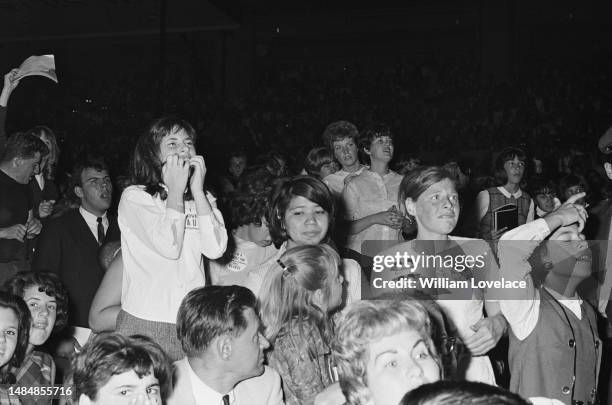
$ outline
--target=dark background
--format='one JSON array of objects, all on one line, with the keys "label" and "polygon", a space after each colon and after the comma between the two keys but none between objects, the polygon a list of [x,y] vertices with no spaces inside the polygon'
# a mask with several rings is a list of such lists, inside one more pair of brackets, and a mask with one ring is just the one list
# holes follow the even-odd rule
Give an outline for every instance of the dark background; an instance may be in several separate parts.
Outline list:
[{"label": "dark background", "polygon": [[417,154],[433,162],[452,152],[478,156],[511,143],[524,146],[541,156],[576,146],[592,151],[598,138],[612,122],[612,102],[608,77],[612,63],[612,1],[494,0],[316,1],[238,0],[0,0],[0,69],[5,73],[33,54],[55,54],[59,85],[39,77],[24,79],[11,97],[7,125],[9,132],[45,123],[61,137],[63,166],[68,167],[72,159],[85,148],[95,148],[106,155],[118,174],[124,169],[135,138],[151,119],[163,113],[180,113],[194,123],[202,138],[198,144],[210,165],[219,168],[228,152],[238,147],[247,149],[252,159],[275,148],[291,156],[303,156],[306,150],[320,142],[320,134],[329,122],[346,118],[361,127],[372,120],[388,122],[399,136],[396,154]]}]

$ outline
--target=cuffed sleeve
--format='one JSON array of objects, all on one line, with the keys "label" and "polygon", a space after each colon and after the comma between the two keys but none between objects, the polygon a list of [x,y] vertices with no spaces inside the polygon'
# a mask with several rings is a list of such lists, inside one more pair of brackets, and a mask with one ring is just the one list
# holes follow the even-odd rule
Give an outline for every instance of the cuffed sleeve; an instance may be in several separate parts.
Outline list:
[{"label": "cuffed sleeve", "polygon": [[527,338],[535,328],[539,318],[540,298],[539,292],[535,287],[533,280],[530,274],[532,270],[528,260],[535,249],[551,231],[543,218],[523,225],[505,233],[501,238],[498,245],[498,253],[500,264],[500,272],[502,277],[510,281],[525,281],[526,288],[506,290],[501,292],[505,299],[499,301],[502,314],[506,318],[516,337],[520,340]]},{"label": "cuffed sleeve", "polygon": [[221,257],[227,248],[228,236],[225,226],[223,217],[221,213],[218,209],[215,201],[210,194],[206,194],[213,210],[208,214],[198,216],[199,229],[201,240],[201,253],[209,259],[217,259]]}]

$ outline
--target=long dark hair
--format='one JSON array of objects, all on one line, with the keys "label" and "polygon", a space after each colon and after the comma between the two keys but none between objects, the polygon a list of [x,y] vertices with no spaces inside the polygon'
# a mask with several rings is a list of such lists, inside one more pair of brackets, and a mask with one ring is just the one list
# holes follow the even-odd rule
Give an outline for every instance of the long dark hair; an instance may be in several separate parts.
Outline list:
[{"label": "long dark hair", "polygon": [[29,310],[22,298],[16,295],[2,291],[0,291],[0,308],[4,308],[12,310],[16,315],[18,320],[17,343],[13,354],[7,365],[9,367],[3,367],[0,373],[0,383],[15,383],[14,378],[10,370],[20,367],[24,359],[28,345],[31,315]]},{"label": "long dark hair", "polygon": [[130,183],[133,185],[141,185],[145,187],[145,191],[153,196],[158,194],[164,201],[168,195],[162,186],[163,182],[162,175],[162,163],[159,158],[160,144],[163,138],[168,135],[183,130],[192,139],[195,145],[197,137],[196,131],[191,124],[180,118],[173,116],[167,116],[155,120],[143,134],[139,138],[136,144],[132,160],[130,166]]}]

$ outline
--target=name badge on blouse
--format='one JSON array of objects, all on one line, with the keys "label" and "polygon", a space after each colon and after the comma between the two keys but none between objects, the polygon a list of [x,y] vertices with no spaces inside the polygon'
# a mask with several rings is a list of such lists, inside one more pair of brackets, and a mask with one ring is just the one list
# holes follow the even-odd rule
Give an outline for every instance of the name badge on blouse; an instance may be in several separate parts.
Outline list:
[{"label": "name badge on blouse", "polygon": [[233,256],[230,262],[228,263],[227,268],[232,271],[237,272],[241,271],[245,269],[248,263],[247,257],[241,252],[236,252]]},{"label": "name badge on blouse", "polygon": [[195,209],[195,207],[187,206],[185,207],[186,221],[186,226],[185,224],[186,229],[195,229],[195,230],[199,229],[199,223],[197,213]]}]

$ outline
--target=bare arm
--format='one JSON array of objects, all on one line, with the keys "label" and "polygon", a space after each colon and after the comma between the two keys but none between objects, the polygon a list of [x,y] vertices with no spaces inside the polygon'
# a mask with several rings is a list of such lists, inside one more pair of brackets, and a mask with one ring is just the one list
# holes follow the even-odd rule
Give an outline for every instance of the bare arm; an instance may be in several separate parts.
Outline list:
[{"label": "bare arm", "polygon": [[123,269],[123,263],[121,253],[119,253],[111,263],[100,285],[92,302],[89,314],[89,324],[92,330],[96,333],[115,330],[117,317],[121,308],[121,297]]}]

